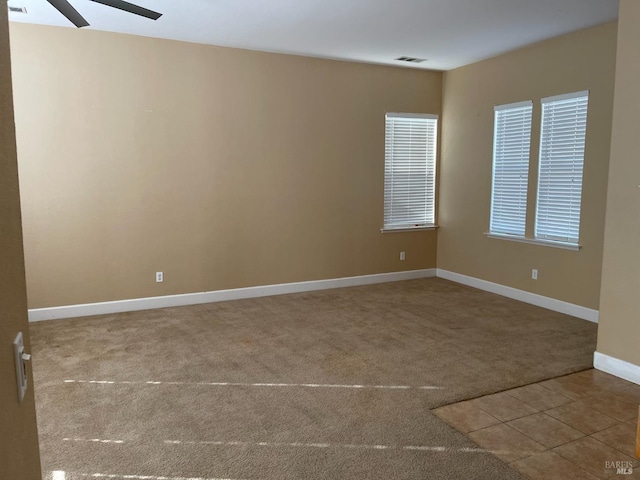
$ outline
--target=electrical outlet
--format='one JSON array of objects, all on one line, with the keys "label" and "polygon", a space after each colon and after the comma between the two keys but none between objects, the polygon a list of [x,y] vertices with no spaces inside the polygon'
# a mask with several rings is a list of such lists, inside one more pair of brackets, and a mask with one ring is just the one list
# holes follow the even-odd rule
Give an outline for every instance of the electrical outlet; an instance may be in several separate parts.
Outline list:
[{"label": "electrical outlet", "polygon": [[156,283],[163,283],[164,280],[164,276],[163,272],[156,272]]},{"label": "electrical outlet", "polygon": [[406,257],[405,252],[403,251],[401,252],[400,253],[400,259],[401,261],[405,261]]},{"label": "electrical outlet", "polygon": [[538,278],[538,270],[536,269],[532,269],[531,277],[533,280],[537,280]]}]

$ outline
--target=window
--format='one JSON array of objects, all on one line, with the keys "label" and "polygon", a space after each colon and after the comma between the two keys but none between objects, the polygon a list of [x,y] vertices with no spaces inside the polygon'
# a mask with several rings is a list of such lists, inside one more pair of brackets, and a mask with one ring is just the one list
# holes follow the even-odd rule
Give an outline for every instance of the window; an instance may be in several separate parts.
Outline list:
[{"label": "window", "polygon": [[513,235],[524,237],[525,233],[531,130],[533,102],[528,101],[508,105],[496,106],[494,114],[494,141],[493,164],[490,233]]},{"label": "window", "polygon": [[384,230],[395,230],[435,226],[435,188],[437,129],[438,116],[432,115],[424,115],[389,113],[386,117],[384,207]]},{"label": "window", "polygon": [[579,235],[583,171],[588,103],[588,91],[575,93],[542,99],[542,117],[537,206],[535,225],[535,239],[557,241],[578,244]]}]

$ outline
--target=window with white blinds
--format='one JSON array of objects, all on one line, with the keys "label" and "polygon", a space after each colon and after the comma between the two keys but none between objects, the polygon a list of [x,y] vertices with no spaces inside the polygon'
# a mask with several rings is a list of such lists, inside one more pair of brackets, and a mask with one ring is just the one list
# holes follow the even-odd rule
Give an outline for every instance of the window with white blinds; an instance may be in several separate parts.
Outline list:
[{"label": "window with white blinds", "polygon": [[435,183],[438,116],[434,115],[424,115],[389,113],[386,117],[384,205],[384,230],[404,229],[434,226],[435,220]]},{"label": "window with white blinds", "polygon": [[494,141],[493,164],[490,233],[513,235],[525,237],[528,180],[533,102],[527,101],[506,105],[496,106],[494,114]]},{"label": "window with white blinds", "polygon": [[583,171],[588,103],[588,91],[569,94],[542,99],[542,114],[541,137],[535,232],[536,239],[549,240],[578,244],[579,235]]}]

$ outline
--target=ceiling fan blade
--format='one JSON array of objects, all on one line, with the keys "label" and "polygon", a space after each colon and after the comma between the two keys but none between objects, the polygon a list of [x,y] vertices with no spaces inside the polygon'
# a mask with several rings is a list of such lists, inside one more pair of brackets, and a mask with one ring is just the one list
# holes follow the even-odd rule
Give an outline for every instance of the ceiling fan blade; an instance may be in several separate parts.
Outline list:
[{"label": "ceiling fan blade", "polygon": [[46,0],[79,29],[90,25],[67,0]]},{"label": "ceiling fan blade", "polygon": [[162,14],[133,4],[122,0],[91,0],[91,1],[105,5],[122,10],[127,12],[145,17],[154,20],[156,20],[162,16]]}]

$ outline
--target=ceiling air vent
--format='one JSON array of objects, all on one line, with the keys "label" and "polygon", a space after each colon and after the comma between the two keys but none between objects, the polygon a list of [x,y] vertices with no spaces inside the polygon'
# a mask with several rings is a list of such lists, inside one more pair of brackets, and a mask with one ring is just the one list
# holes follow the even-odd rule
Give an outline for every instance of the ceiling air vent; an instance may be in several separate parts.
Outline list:
[{"label": "ceiling air vent", "polygon": [[26,14],[27,12],[26,7],[19,7],[9,6],[9,11],[12,12],[17,13],[21,13]]},{"label": "ceiling air vent", "polygon": [[394,60],[412,63],[421,63],[426,61],[427,59],[422,58],[408,57],[406,56],[402,56],[397,58]]}]

